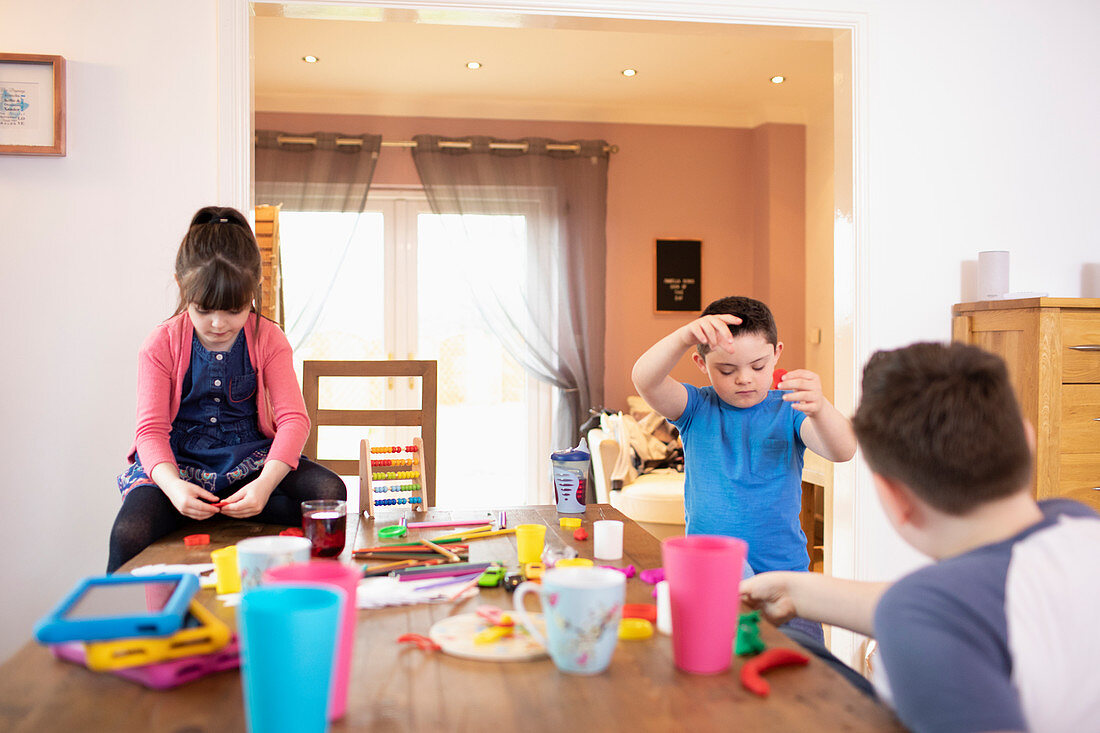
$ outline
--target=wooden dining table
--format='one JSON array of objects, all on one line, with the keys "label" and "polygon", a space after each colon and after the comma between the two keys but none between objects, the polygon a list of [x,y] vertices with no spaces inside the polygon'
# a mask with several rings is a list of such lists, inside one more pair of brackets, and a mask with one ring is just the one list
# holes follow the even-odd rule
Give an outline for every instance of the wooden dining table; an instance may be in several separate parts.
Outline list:
[{"label": "wooden dining table", "polygon": [[[681,672],[674,665],[671,638],[660,633],[641,641],[619,640],[608,670],[587,677],[560,672],[548,658],[531,661],[478,661],[422,649],[396,640],[407,633],[428,635],[433,623],[487,604],[511,608],[512,596],[503,588],[482,588],[479,596],[454,603],[422,604],[359,610],[346,716],[330,725],[333,731],[666,731],[904,731],[889,708],[860,692],[825,663],[814,657],[807,666],[776,669],[768,673],[771,691],[766,698],[756,696],[740,686],[739,671],[746,658],[734,656],[730,670],[707,677]],[[151,690],[111,674],[56,660],[47,648],[31,641],[0,667],[0,731],[169,731],[179,733],[246,730],[240,673],[236,669],[215,673],[169,690]],[[279,533],[280,527],[228,520],[212,520],[202,528],[212,536],[210,546],[185,547],[182,537],[196,531],[194,526],[163,538],[125,565],[120,573],[145,565],[210,562],[209,552],[251,536]],[[623,559],[597,563],[639,570],[661,567],[660,544],[652,535],[609,505],[589,505],[581,518],[591,538],[593,521],[613,518],[624,522]],[[558,525],[560,516],[552,505],[505,509],[508,526],[534,522],[546,525],[546,546],[552,553],[572,546],[581,557],[592,558],[592,539],[577,541],[572,530]],[[352,550],[384,543],[377,530],[396,523],[398,514],[373,519],[348,517],[347,543],[341,559],[353,563]],[[496,561],[516,567],[515,534],[506,534],[469,542],[469,562]],[[409,521],[496,520],[498,511],[432,509],[409,517]],[[213,589],[201,589],[196,599],[236,629],[236,609],[217,600]],[[652,586],[635,575],[626,582],[626,603],[654,603]],[[760,633],[767,646],[799,648],[792,640],[763,620]],[[439,535],[447,529],[415,529],[405,540]]]}]

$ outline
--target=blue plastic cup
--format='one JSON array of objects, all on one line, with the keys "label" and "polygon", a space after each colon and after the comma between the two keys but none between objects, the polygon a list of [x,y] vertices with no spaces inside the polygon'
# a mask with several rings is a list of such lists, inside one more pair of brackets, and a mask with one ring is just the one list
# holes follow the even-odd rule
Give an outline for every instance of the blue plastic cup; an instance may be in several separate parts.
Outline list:
[{"label": "blue plastic cup", "polygon": [[248,729],[252,733],[272,733],[284,731],[298,733],[325,732],[327,724],[327,711],[342,599],[336,591],[313,586],[273,585],[247,591],[242,597],[240,607],[240,626],[242,679]]}]

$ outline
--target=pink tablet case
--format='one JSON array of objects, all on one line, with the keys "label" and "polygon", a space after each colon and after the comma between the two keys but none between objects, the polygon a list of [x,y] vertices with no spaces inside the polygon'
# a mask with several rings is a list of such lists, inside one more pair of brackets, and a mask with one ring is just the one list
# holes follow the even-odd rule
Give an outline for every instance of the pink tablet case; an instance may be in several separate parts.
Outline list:
[{"label": "pink tablet case", "polygon": [[[237,668],[239,664],[239,649],[236,636],[233,636],[228,644],[222,649],[210,654],[191,656],[143,666],[112,670],[112,674],[157,690],[169,689],[219,671]],[[55,658],[82,665],[86,662],[83,644],[79,642],[68,642],[49,646]]]}]

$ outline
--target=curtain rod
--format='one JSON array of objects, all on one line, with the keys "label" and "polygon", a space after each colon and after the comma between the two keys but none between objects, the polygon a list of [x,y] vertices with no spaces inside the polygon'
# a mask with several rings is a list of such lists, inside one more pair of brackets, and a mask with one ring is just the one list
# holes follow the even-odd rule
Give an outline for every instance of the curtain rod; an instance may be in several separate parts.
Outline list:
[{"label": "curtain rod", "polygon": [[[278,136],[276,140],[278,144],[317,144],[316,138],[304,137]],[[492,149],[527,151],[528,147],[527,143],[500,143],[491,142],[487,146]],[[440,148],[468,149],[472,147],[472,141],[440,141],[438,144]],[[380,146],[385,147],[413,148],[418,146],[416,141],[407,140],[405,141],[382,141]],[[578,152],[581,146],[574,144],[549,144],[545,147],[549,151],[565,151]],[[364,143],[358,138],[335,138],[335,145],[360,146]],[[617,145],[604,146],[604,152],[615,153],[620,152]]]}]

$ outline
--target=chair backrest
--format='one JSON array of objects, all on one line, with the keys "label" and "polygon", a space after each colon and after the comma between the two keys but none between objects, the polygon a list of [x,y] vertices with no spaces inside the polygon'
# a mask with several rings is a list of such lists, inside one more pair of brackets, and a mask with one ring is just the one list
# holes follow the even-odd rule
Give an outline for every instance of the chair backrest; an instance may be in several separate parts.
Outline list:
[{"label": "chair backrest", "polygon": [[[359,459],[317,459],[318,430],[322,426],[384,427],[405,426],[420,427],[426,480],[424,485],[426,505],[435,506],[435,472],[437,420],[437,362],[433,360],[408,360],[404,361],[304,361],[303,366],[303,394],[311,426],[305,449],[306,455],[340,475],[354,475],[362,473]],[[322,377],[417,377],[421,377],[421,409],[379,409],[363,410],[319,408],[319,382]]]}]

